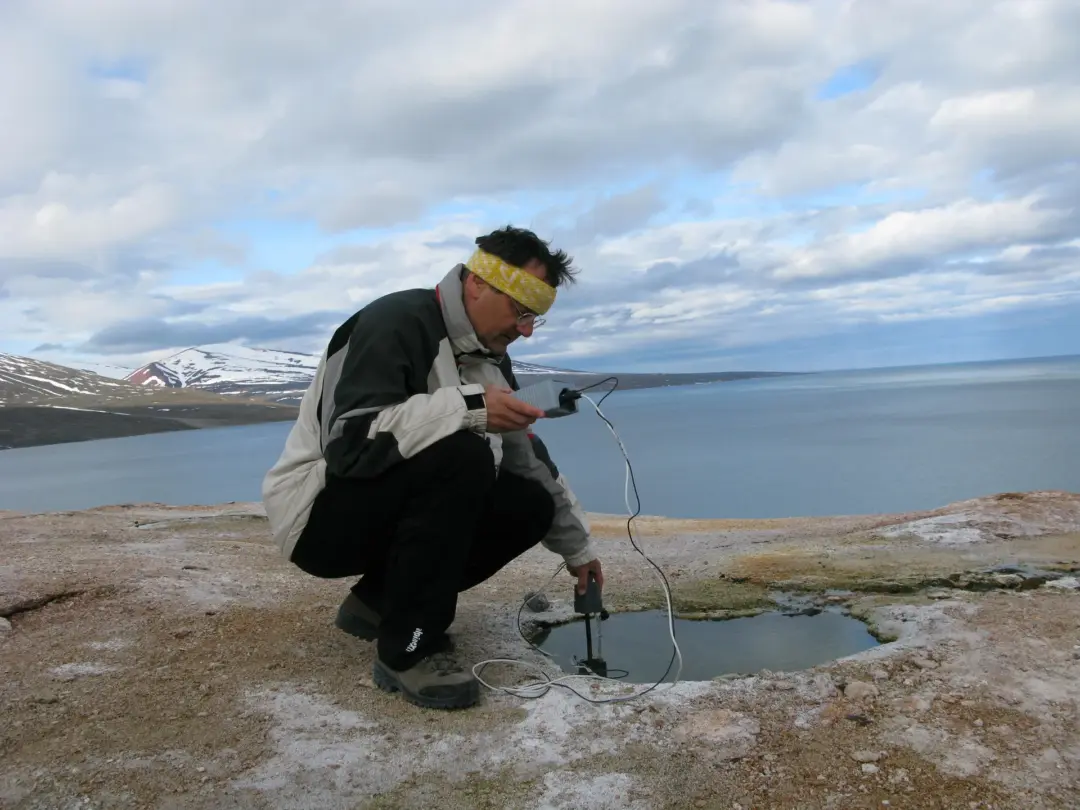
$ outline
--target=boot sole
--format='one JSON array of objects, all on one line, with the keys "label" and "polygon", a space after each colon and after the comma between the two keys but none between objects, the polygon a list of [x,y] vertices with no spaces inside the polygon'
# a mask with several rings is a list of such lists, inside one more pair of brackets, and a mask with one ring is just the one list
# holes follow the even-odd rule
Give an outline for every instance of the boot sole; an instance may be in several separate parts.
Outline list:
[{"label": "boot sole", "polygon": [[373,680],[378,687],[388,693],[399,693],[409,702],[422,708],[440,709],[444,710],[469,708],[479,702],[479,685],[475,682],[471,683],[467,692],[455,696],[443,698],[429,698],[411,692],[401,684],[394,672],[376,659],[373,670]]}]

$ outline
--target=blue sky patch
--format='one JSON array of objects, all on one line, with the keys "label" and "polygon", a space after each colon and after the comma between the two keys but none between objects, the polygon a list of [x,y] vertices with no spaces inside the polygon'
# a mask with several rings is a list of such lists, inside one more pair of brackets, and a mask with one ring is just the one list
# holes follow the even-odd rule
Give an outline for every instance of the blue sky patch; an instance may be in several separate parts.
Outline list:
[{"label": "blue sky patch", "polygon": [[127,57],[111,60],[92,60],[88,66],[87,70],[91,78],[100,80],[117,79],[140,82],[145,82],[148,76],[149,66],[147,60],[135,57]]},{"label": "blue sky patch", "polygon": [[830,100],[868,89],[873,86],[879,73],[869,62],[859,62],[839,68],[817,89],[816,97],[820,100]]}]

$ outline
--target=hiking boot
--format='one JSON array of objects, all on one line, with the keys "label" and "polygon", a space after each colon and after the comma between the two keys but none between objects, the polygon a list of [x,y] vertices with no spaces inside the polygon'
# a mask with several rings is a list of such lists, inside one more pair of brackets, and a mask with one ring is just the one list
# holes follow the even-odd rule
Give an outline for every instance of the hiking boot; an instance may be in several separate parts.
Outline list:
[{"label": "hiking boot", "polygon": [[357,597],[354,592],[350,592],[339,608],[335,622],[335,626],[352,635],[363,640],[376,640],[381,616]]},{"label": "hiking boot", "polygon": [[[355,593],[351,591],[339,608],[334,624],[340,629],[362,640],[373,641],[377,639],[378,631],[381,620],[380,614],[363,602]],[[454,650],[455,643],[452,635],[447,632],[444,636],[444,646],[450,650]]]},{"label": "hiking boot", "polygon": [[428,655],[412,667],[403,671],[393,670],[376,657],[372,679],[378,687],[390,693],[400,692],[407,701],[424,708],[443,709],[468,708],[479,701],[479,684],[470,671],[461,666],[450,651],[440,651]]}]

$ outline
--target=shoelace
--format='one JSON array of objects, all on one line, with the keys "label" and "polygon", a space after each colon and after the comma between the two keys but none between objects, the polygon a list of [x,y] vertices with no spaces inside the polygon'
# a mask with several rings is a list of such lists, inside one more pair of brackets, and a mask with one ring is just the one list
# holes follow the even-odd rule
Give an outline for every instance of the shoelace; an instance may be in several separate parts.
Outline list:
[{"label": "shoelace", "polygon": [[430,665],[437,674],[443,675],[456,674],[464,671],[454,655],[448,652],[437,652],[429,656]]}]

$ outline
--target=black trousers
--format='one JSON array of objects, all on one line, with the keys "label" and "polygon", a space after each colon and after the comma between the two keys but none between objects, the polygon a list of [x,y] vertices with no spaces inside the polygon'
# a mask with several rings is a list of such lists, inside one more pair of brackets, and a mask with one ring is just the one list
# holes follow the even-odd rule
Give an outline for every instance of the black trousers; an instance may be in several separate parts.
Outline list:
[{"label": "black trousers", "polygon": [[484,581],[539,542],[548,533],[554,517],[554,500],[540,483],[504,472],[495,473],[492,453],[484,438],[464,430],[437,442],[374,479],[329,478],[314,503],[309,520],[293,551],[292,562],[309,574],[327,579],[363,575],[352,591],[382,616],[377,644],[380,659],[391,668],[405,669],[446,642],[445,634],[455,618],[458,594]]}]

